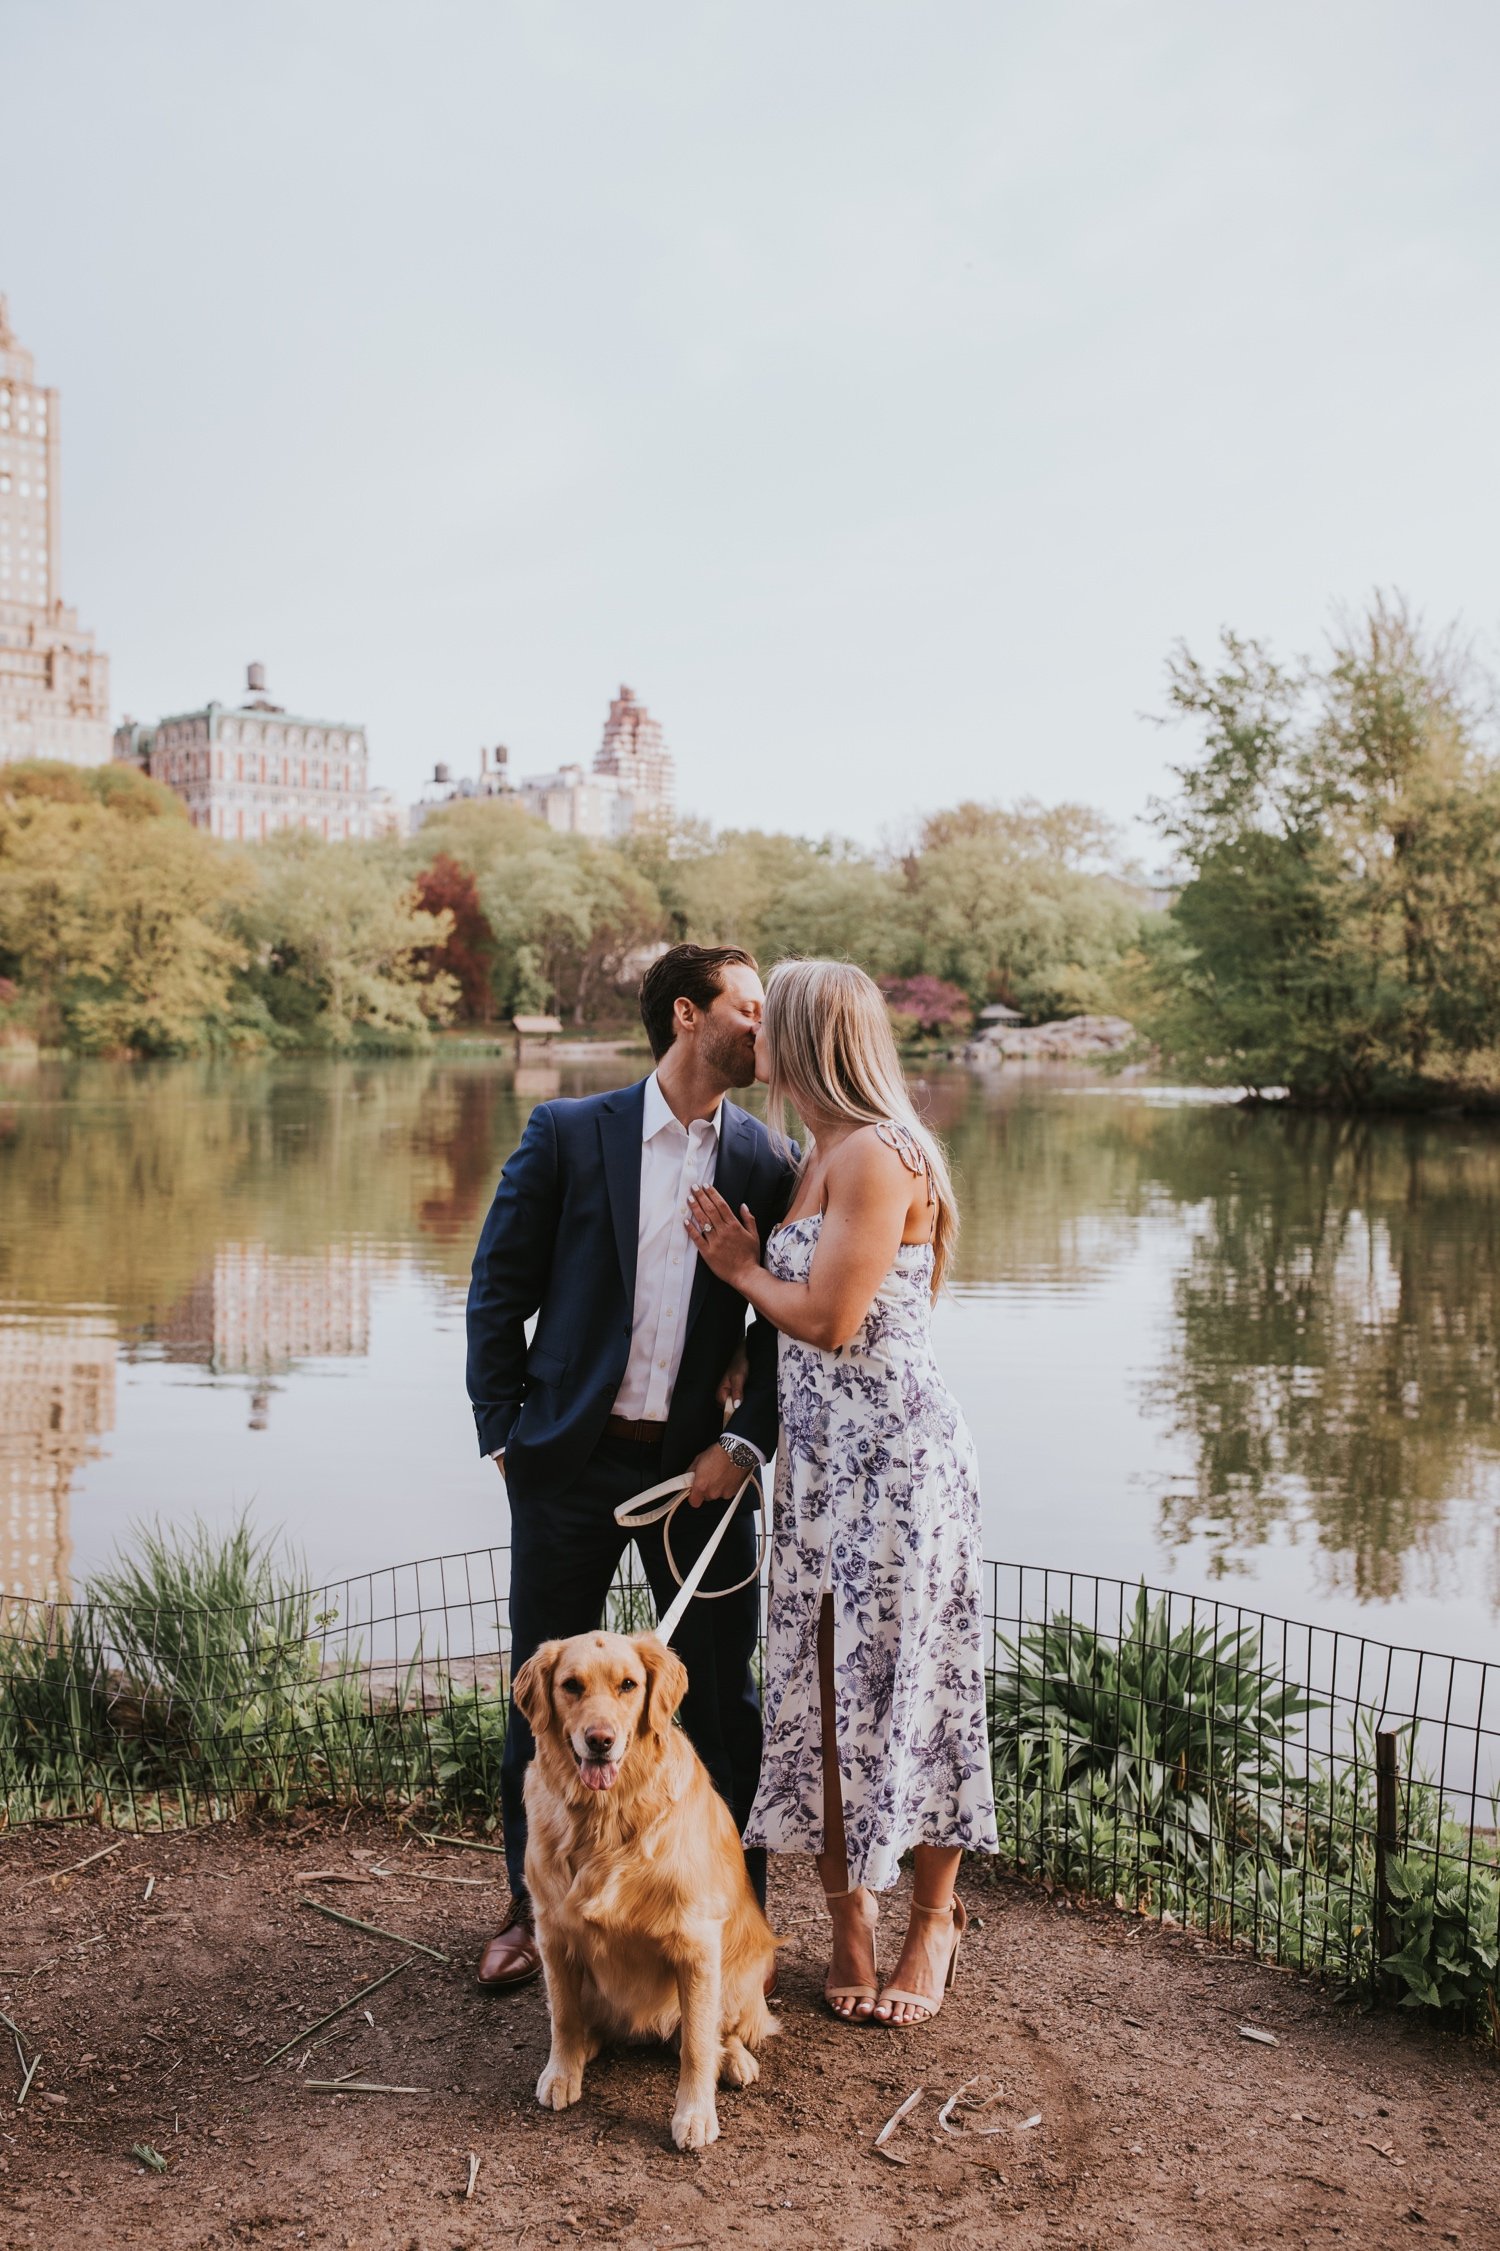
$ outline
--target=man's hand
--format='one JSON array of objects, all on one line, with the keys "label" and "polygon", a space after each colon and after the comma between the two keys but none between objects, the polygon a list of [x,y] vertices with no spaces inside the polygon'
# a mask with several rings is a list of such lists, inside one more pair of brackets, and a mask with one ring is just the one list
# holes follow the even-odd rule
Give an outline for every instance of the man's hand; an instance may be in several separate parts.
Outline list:
[{"label": "man's hand", "polygon": [[724,1501],[733,1497],[744,1482],[745,1472],[734,1463],[723,1449],[715,1443],[704,1450],[692,1464],[693,1483],[686,1497],[692,1507],[699,1508],[707,1501]]},{"label": "man's hand", "polygon": [[503,1482],[505,1480],[505,1457],[502,1449],[491,1456],[500,1474]]}]

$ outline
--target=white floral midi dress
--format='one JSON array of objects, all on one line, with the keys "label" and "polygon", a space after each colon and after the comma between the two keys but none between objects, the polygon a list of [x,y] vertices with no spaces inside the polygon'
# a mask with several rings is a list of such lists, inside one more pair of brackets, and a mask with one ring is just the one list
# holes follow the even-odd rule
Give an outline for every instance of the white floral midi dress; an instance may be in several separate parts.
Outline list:
[{"label": "white floral midi dress", "polygon": [[[830,1594],[834,1613],[836,1719],[850,1886],[891,1887],[903,1851],[916,1844],[998,1850],[986,1719],[979,1500],[974,1448],[960,1409],[939,1375],[930,1344],[931,1245],[902,1245],[857,1336],[832,1352],[781,1335],[779,1353],[780,1440],[776,1477],[764,1708],[767,1733],[760,1781],[744,1840],[782,1852],[823,1850],[822,1730],[816,1642],[820,1601]],[[807,1280],[823,1215],[815,1210],[773,1232],[767,1244],[767,1270],[782,1280]]]}]

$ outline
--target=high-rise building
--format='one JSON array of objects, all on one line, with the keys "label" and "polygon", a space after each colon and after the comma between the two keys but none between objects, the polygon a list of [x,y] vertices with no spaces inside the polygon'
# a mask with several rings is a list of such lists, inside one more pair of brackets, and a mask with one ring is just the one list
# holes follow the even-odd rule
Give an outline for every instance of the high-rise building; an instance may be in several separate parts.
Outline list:
[{"label": "high-rise building", "polygon": [[87,765],[104,763],[109,758],[108,661],[59,595],[60,500],[59,496],[60,433],[57,391],[36,384],[33,355],[20,346],[9,326],[5,297],[0,296],[0,763],[36,756]]},{"label": "high-rise building", "polygon": [[235,710],[210,702],[204,709],[167,718],[147,727],[127,718],[114,735],[114,758],[136,764],[181,797],[194,824],[219,837],[258,841],[283,828],[302,828],[332,840],[363,839],[380,832],[386,817],[383,807],[373,806],[367,782],[367,745],[362,725],[297,717],[266,698],[264,667],[253,663],[248,669],[249,700]]},{"label": "high-rise building", "polygon": [[524,777],[519,787],[523,803],[555,829],[603,840],[618,840],[645,823],[670,824],[675,810],[675,764],[664,742],[660,723],[637,701],[631,688],[623,684],[610,705],[601,744],[590,773],[571,763],[552,773]]},{"label": "high-rise building", "polygon": [[600,841],[616,841],[630,833],[640,810],[635,793],[608,773],[587,773],[580,764],[571,763],[549,774],[528,776],[521,782],[519,794],[526,809],[547,822],[555,831],[578,834]]},{"label": "high-rise building", "polygon": [[631,688],[623,684],[610,706],[601,745],[594,760],[595,775],[612,778],[635,798],[636,818],[671,818],[675,796],[675,772],[673,759],[664,742],[661,725],[635,697]]},{"label": "high-rise building", "polygon": [[610,705],[601,744],[590,771],[576,762],[513,780],[509,750],[481,751],[479,778],[452,780],[449,765],[440,763],[410,816],[413,832],[433,810],[459,799],[510,797],[555,830],[601,841],[619,841],[644,824],[671,825],[675,799],[675,768],[659,723],[624,685]]}]

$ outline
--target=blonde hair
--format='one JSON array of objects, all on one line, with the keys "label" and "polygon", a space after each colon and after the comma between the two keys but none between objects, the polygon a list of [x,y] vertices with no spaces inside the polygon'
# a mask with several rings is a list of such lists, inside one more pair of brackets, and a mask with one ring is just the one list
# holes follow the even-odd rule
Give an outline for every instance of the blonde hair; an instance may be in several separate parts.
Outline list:
[{"label": "blonde hair", "polygon": [[941,1145],[917,1116],[899,1061],[885,1000],[870,976],[852,964],[828,960],[783,960],[771,973],[766,985],[765,1026],[769,1055],[768,1116],[773,1134],[783,1137],[787,1104],[805,1120],[812,1114],[836,1117],[856,1125],[888,1126],[914,1146],[925,1166],[935,1204],[933,1297],[937,1295],[950,1262],[958,1227],[957,1206]]}]

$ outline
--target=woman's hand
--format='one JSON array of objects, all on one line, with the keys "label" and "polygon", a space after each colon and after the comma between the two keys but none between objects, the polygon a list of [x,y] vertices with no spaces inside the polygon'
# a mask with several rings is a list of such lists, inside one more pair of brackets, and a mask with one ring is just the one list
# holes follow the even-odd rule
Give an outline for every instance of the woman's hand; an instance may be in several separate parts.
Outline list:
[{"label": "woman's hand", "polygon": [[690,1191],[685,1223],[702,1260],[716,1276],[737,1288],[760,1266],[760,1238],[749,1206],[742,1206],[739,1219],[712,1186],[700,1186]]}]

